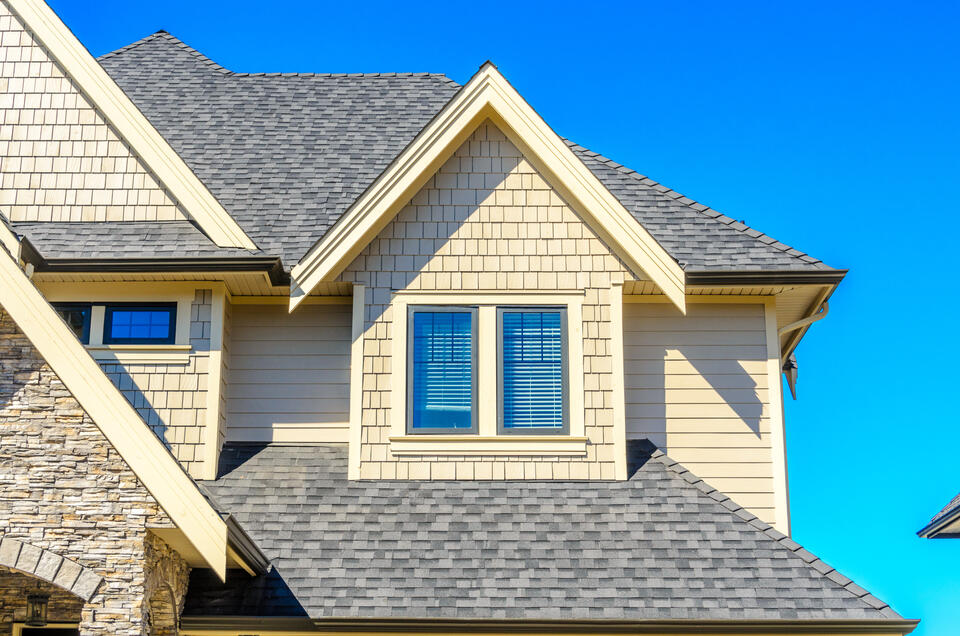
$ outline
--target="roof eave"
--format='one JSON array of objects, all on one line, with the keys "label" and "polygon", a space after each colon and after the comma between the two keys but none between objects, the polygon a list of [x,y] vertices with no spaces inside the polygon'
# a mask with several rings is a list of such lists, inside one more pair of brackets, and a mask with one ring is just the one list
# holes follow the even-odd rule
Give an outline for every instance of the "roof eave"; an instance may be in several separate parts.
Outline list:
[{"label": "roof eave", "polygon": [[36,267],[36,271],[54,273],[150,273],[173,272],[234,272],[265,271],[274,285],[280,286],[289,284],[289,276],[284,271],[281,259],[270,256],[249,256],[245,257],[213,258],[153,258],[131,259],[47,259],[40,265]]},{"label": "roof eave", "polygon": [[794,620],[739,620],[659,619],[637,620],[611,619],[588,620],[580,619],[560,619],[554,620],[532,619],[492,620],[471,618],[457,619],[403,618],[389,619],[337,618],[214,616],[183,616],[180,629],[194,633],[237,631],[251,631],[259,633],[336,632],[455,633],[459,632],[521,634],[531,633],[606,634],[690,634],[694,633],[737,634],[908,634],[918,625],[919,620],[896,619]]},{"label": "roof eave", "polygon": [[686,282],[687,286],[727,286],[731,285],[754,286],[787,285],[838,285],[849,271],[845,269],[831,269],[829,270],[737,270],[715,271],[685,271]]}]

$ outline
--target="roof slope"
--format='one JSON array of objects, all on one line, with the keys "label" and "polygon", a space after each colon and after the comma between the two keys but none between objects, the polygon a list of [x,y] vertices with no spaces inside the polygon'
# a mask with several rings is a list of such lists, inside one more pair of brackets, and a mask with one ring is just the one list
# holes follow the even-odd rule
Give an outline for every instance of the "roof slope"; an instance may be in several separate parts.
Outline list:
[{"label": "roof slope", "polygon": [[90,224],[75,222],[12,222],[8,225],[18,234],[27,236],[41,256],[62,259],[151,259],[174,258],[231,258],[264,255],[261,251],[238,248],[218,247],[190,221],[115,221],[95,223],[96,232],[83,231]]},{"label": "roof slope", "polygon": [[[296,263],[459,89],[459,84],[440,74],[249,74],[228,71],[163,31],[100,58],[100,62],[264,252],[281,257],[288,268]],[[571,144],[589,168],[684,268],[696,270],[829,269],[824,264],[585,149]]]},{"label": "roof slope", "polygon": [[221,478],[204,484],[221,506],[235,514],[277,569],[259,582],[243,576],[226,589],[196,573],[192,579],[185,615],[296,615],[325,618],[651,619],[750,619],[757,620],[898,619],[894,610],[711,488],[644,441],[631,444],[632,478],[623,482],[347,481],[347,448],[278,446],[224,448]]}]

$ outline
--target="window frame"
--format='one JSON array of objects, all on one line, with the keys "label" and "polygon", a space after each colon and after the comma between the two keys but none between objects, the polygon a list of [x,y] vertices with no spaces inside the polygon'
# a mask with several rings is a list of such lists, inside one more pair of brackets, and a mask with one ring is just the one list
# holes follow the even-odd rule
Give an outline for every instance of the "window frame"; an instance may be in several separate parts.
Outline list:
[{"label": "window frame", "polygon": [[83,328],[83,332],[79,339],[82,345],[89,345],[90,341],[93,311],[93,307],[94,303],[84,302],[54,302],[50,304],[58,312],[72,310],[86,309],[88,313]]},{"label": "window frame", "polygon": [[[496,409],[497,421],[497,435],[569,435],[571,427],[570,406],[568,319],[567,306],[540,306],[534,305],[512,306],[496,306],[497,388],[497,405]],[[504,426],[504,356],[503,313],[556,313],[560,315],[561,351],[561,369],[562,423],[560,427],[530,427],[508,428]]]},{"label": "window frame", "polygon": [[[177,332],[177,318],[178,302],[109,302],[104,304],[104,316],[102,342],[106,345],[175,345]],[[168,335],[162,338],[115,338],[112,333],[112,319],[113,313],[118,310],[164,310],[169,312],[170,317],[168,329]]]},{"label": "window frame", "polygon": [[[407,305],[406,346],[406,385],[405,389],[406,395],[405,432],[409,435],[471,435],[475,436],[479,434],[478,391],[479,387],[478,350],[478,330],[479,316],[478,305],[412,305]],[[452,428],[454,427],[417,429],[413,427],[414,397],[414,330],[416,313],[469,313],[471,318],[471,426],[467,428]]]}]

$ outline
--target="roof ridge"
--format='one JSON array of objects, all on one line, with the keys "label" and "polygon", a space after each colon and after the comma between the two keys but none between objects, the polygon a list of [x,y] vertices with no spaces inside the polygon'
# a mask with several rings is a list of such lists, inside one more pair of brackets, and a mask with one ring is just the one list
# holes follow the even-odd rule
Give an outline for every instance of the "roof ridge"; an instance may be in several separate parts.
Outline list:
[{"label": "roof ridge", "polygon": [[700,214],[719,223],[757,240],[767,246],[796,258],[808,264],[815,264],[820,263],[826,266],[823,261],[784,243],[720,212],[704,204],[698,202],[628,167],[568,139],[563,139],[572,149],[577,150],[624,175],[641,182],[645,185],[670,198],[689,207]]},{"label": "roof ridge", "polygon": [[118,55],[138,47],[144,44],[157,39],[162,39],[168,41],[197,59],[198,61],[212,69],[227,75],[237,75],[234,72],[224,67],[197,50],[191,47],[175,36],[165,30],[161,29],[150,35],[126,46],[98,57],[97,60],[101,61]]},{"label": "roof ridge", "polygon": [[444,73],[422,72],[364,72],[344,73],[322,72],[244,72],[227,69],[165,30],[162,29],[143,38],[125,46],[105,54],[96,59],[100,61],[111,58],[138,47],[154,40],[160,39],[168,41],[197,59],[203,64],[219,72],[232,77],[309,77],[332,78],[408,78],[419,77],[437,79],[449,84],[458,84]]},{"label": "roof ridge", "polygon": [[735,502],[728,496],[705,482],[682,465],[671,458],[660,449],[647,440],[654,449],[649,455],[650,459],[656,461],[687,483],[695,487],[708,497],[741,519],[758,532],[789,550],[819,575],[826,578],[872,608],[884,614],[889,618],[901,618],[889,604],[876,597],[789,537],[771,526]]}]

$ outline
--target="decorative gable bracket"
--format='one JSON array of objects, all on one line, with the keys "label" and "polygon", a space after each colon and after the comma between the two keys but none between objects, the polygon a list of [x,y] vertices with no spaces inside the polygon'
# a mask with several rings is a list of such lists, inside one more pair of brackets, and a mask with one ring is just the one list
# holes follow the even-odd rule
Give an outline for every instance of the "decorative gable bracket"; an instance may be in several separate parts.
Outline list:
[{"label": "decorative gable bracket", "polygon": [[685,274],[676,262],[608,190],[508,82],[492,63],[487,62],[354,203],[327,234],[314,245],[292,270],[290,307],[291,311],[321,282],[334,280],[399,211],[482,122],[489,119],[524,153],[557,191],[585,220],[635,274],[648,278],[684,313]]}]

